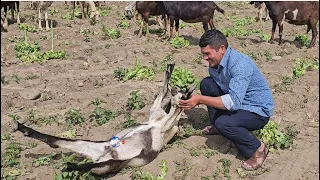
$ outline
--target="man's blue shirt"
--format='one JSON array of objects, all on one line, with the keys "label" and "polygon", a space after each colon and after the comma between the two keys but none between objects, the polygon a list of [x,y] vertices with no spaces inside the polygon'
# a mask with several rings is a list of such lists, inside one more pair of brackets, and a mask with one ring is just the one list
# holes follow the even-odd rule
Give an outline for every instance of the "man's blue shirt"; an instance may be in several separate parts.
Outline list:
[{"label": "man's blue shirt", "polygon": [[228,110],[233,111],[241,109],[256,113],[260,115],[265,117],[269,117],[273,115],[274,105],[272,94],[267,82],[258,68],[254,62],[247,56],[229,47],[228,47],[222,59],[216,69],[214,68],[209,68],[209,73],[210,75],[225,94],[221,96],[223,104]]}]

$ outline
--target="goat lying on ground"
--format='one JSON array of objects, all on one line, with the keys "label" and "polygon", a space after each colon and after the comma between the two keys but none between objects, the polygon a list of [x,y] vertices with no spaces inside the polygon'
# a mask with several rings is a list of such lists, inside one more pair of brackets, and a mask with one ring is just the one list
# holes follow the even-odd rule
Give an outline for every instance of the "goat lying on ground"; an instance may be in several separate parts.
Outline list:
[{"label": "goat lying on ground", "polygon": [[177,124],[183,109],[178,107],[178,102],[181,98],[185,99],[189,98],[194,88],[187,90],[186,94],[178,93],[173,87],[170,94],[168,84],[175,64],[168,64],[163,89],[157,97],[153,105],[150,110],[149,120],[139,125],[125,129],[118,133],[115,137],[108,141],[98,142],[78,140],[74,140],[52,136],[38,132],[15,121],[14,121],[12,126],[14,130],[20,131],[29,137],[37,139],[46,143],[53,148],[64,148],[86,156],[94,161],[94,163],[79,165],[75,165],[70,169],[77,170],[89,170],[93,173],[99,175],[117,171],[124,167],[135,167],[142,166],[147,164],[156,158],[158,154],[165,144],[169,142],[178,130]]},{"label": "goat lying on ground", "polygon": [[[160,15],[165,19],[165,23],[164,27],[165,31],[164,34],[166,33],[167,29],[167,18],[165,18],[165,10],[162,2],[154,1],[135,1],[137,2],[132,2],[127,6],[125,8],[125,13],[126,17],[130,20],[132,17],[135,22],[138,15],[141,15],[143,21],[141,21],[140,28],[138,35],[140,37],[142,36],[142,32],[143,26],[144,24],[146,27],[146,37],[148,37],[149,36],[148,19],[150,15],[156,16],[156,20],[158,24],[158,25],[163,26],[160,19]],[[132,13],[134,6],[136,10],[134,14]]]},{"label": "goat lying on ground", "polygon": [[8,8],[11,9],[11,21],[15,20],[14,19],[14,11],[17,11],[17,21],[18,25],[20,23],[19,8],[19,1],[2,1],[1,4],[1,9],[4,8],[4,22],[2,21],[2,17],[1,19],[1,23],[2,27],[6,30],[8,25],[7,14]]},{"label": "goat lying on ground", "polygon": [[175,26],[179,36],[179,19],[180,19],[186,22],[191,23],[201,22],[203,23],[203,27],[205,31],[208,31],[208,22],[211,28],[212,29],[216,29],[213,22],[214,11],[217,10],[221,13],[224,14],[224,10],[218,7],[214,2],[210,1],[164,1],[163,3],[165,8],[166,14],[170,20],[170,38],[174,37],[173,32],[173,25],[175,20]]},{"label": "goat lying on ground", "polygon": [[[315,1],[282,1],[278,2],[272,1],[265,1],[266,6],[269,11],[269,15],[272,20],[272,33],[271,37],[270,42],[274,42],[274,36],[277,23],[279,27],[279,45],[282,45],[283,22],[286,21],[291,24],[298,25],[307,25],[307,34],[312,29],[312,38],[310,43],[309,48],[315,46],[316,38],[317,34],[318,34],[316,25],[317,25],[319,18],[319,2]],[[257,3],[263,3],[262,1]]]},{"label": "goat lying on ground", "polygon": [[265,4],[266,3],[263,3],[251,1],[250,4],[254,4],[254,7],[258,9],[258,12],[257,21],[262,21],[262,17],[264,13],[265,19],[266,20],[268,20],[266,21],[270,20],[269,13],[267,8]]}]

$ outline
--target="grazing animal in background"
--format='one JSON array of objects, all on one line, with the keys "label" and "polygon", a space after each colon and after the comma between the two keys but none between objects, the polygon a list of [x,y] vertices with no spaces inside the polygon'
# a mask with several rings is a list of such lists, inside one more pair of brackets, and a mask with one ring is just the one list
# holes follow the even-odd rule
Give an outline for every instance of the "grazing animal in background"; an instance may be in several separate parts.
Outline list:
[{"label": "grazing animal in background", "polygon": [[[280,2],[272,1],[265,1],[266,6],[269,12],[269,15],[272,21],[272,33],[271,37],[270,42],[274,42],[274,36],[277,24],[279,27],[279,45],[283,44],[282,43],[283,27],[284,20],[285,21],[291,24],[298,25],[307,25],[307,34],[312,29],[312,38],[310,44],[308,48],[315,46],[316,38],[318,34],[317,29],[317,24],[319,20],[319,1],[278,1]],[[262,3],[264,2],[259,2]]]},{"label": "grazing animal in background", "polygon": [[180,99],[189,99],[194,88],[189,89],[184,93],[178,92],[175,88],[169,89],[168,84],[175,64],[168,64],[163,88],[160,92],[150,110],[150,115],[148,121],[140,124],[136,126],[125,129],[120,132],[114,137],[107,141],[99,141],[99,142],[61,138],[41,133],[23,125],[13,120],[12,128],[25,134],[24,135],[37,139],[46,143],[53,148],[64,148],[86,156],[94,161],[93,163],[69,166],[70,170],[77,170],[90,171],[95,174],[100,175],[118,171],[124,167],[137,167],[146,165],[155,159],[161,150],[172,138],[178,130],[177,124],[178,124],[183,109],[178,106]]},{"label": "grazing animal in background", "polygon": [[224,14],[224,10],[218,7],[215,2],[209,1],[163,1],[166,13],[170,21],[170,37],[171,39],[174,35],[173,30],[174,21],[175,23],[175,27],[178,34],[179,36],[179,19],[180,19],[186,22],[191,23],[201,22],[203,23],[203,27],[205,31],[208,31],[208,22],[211,28],[212,29],[216,29],[213,22],[214,11],[216,10],[223,14]]},{"label": "grazing animal in background", "polygon": [[[99,3],[91,1],[77,1],[81,4],[82,14],[82,19],[83,19],[87,17],[88,14],[89,18],[92,18],[94,20],[99,20],[99,12],[96,7],[95,3],[97,3],[99,6]],[[72,18],[74,18],[74,13],[76,1],[71,2],[73,3],[73,9]],[[89,7],[91,10],[91,12],[90,17],[89,15]],[[85,11],[85,7],[86,9],[86,14]]]},{"label": "grazing animal in background", "polygon": [[[129,5],[125,7],[125,10],[124,15],[130,20],[132,17],[135,22],[136,20],[138,15],[142,15],[141,16],[143,20],[140,25],[140,29],[138,35],[140,38],[142,35],[142,29],[144,24],[147,28],[146,33],[146,37],[150,36],[149,35],[148,22],[149,15],[155,15],[156,17],[156,21],[159,26],[163,26],[159,15],[162,15],[162,17],[165,21],[165,23],[164,27],[165,31],[164,34],[166,33],[167,29],[167,20],[165,17],[165,13],[164,9],[163,4],[162,2],[150,1],[134,1],[129,3]],[[136,9],[134,13],[133,12],[134,7]]]},{"label": "grazing animal in background", "polygon": [[41,13],[44,13],[46,25],[46,30],[48,31],[50,30],[48,20],[48,12],[47,14],[48,9],[52,4],[54,2],[50,1],[33,1],[32,3],[32,7],[37,9],[38,11],[38,28],[39,30],[43,30],[42,27],[41,23],[42,19],[41,17]]},{"label": "grazing animal in background", "polygon": [[148,20],[150,15],[155,16],[157,16],[157,22],[158,22],[160,26],[162,26],[161,22],[162,21],[158,19],[160,15],[164,18],[165,22],[164,28],[165,30],[164,34],[166,33],[167,27],[168,21],[167,23],[167,18],[165,18],[165,11],[163,3],[158,1],[137,1],[136,4],[136,13],[140,14],[143,20],[140,25],[140,29],[138,35],[140,37],[142,36],[142,32],[143,26],[144,24],[146,27],[146,37],[149,37],[149,29]]},{"label": "grazing animal in background", "polygon": [[265,16],[265,20],[268,20],[266,21],[270,20],[269,13],[267,8],[265,4],[266,3],[263,3],[251,1],[250,4],[254,4],[254,7],[258,9],[258,12],[257,21],[262,21],[263,15]]},{"label": "grazing animal in background", "polygon": [[11,21],[14,21],[14,11],[18,12],[17,13],[17,21],[18,25],[20,23],[19,6],[19,1],[2,1],[1,4],[1,9],[4,8],[4,22],[3,22],[1,17],[1,25],[6,31],[8,24],[7,15],[8,7],[11,11]]}]

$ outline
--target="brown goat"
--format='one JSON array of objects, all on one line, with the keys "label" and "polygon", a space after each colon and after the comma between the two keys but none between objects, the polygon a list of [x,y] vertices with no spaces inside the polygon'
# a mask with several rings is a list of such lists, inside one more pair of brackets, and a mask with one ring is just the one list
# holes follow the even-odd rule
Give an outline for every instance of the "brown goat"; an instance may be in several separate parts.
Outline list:
[{"label": "brown goat", "polygon": [[201,22],[203,23],[203,27],[205,31],[208,31],[208,22],[211,28],[212,29],[216,29],[213,22],[214,11],[217,10],[221,13],[224,14],[224,10],[218,7],[214,2],[210,1],[164,1],[163,3],[165,8],[166,14],[170,20],[170,38],[174,37],[173,36],[173,25],[175,20],[175,24],[176,30],[179,35],[179,19],[180,19],[186,22],[191,23]]},{"label": "brown goat", "polygon": [[274,36],[277,23],[279,27],[279,45],[283,44],[282,43],[283,24],[284,20],[291,24],[298,25],[307,25],[307,34],[312,29],[312,38],[310,43],[309,48],[315,46],[316,38],[318,34],[316,25],[317,25],[319,18],[319,2],[313,1],[282,1],[278,2],[272,1],[265,1],[266,6],[269,11],[269,15],[272,20],[272,33],[271,37],[270,42],[274,42]]},{"label": "brown goat", "polygon": [[[82,19],[86,18],[87,15],[91,18],[94,20],[99,20],[99,12],[96,7],[96,4],[99,5],[99,2],[87,1],[78,1],[77,4],[81,4],[82,13],[82,17],[81,17]],[[74,18],[74,13],[75,9],[76,1],[74,1],[72,2],[73,6],[73,9],[72,18]],[[89,14],[89,6],[91,10],[91,12],[90,17]],[[86,14],[85,11],[85,7],[86,9]]]},{"label": "brown goat", "polygon": [[[165,17],[165,10],[162,2],[158,1],[137,1],[136,4],[136,11],[135,13],[137,13],[141,15],[143,20],[140,25],[140,29],[138,35],[140,38],[142,35],[143,23],[146,27],[146,37],[150,36],[149,35],[148,22],[149,15],[158,16],[162,15],[162,17]],[[165,19],[165,23],[164,27],[165,31],[164,34],[166,33],[167,29],[167,18],[163,18]],[[161,24],[157,16],[157,21],[159,24],[159,25]],[[135,17],[136,14],[133,16]]]}]

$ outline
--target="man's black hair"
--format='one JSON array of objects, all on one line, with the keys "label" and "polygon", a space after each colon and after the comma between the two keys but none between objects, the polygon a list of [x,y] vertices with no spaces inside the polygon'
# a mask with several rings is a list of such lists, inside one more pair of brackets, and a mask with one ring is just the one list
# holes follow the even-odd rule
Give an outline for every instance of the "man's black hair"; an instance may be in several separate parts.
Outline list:
[{"label": "man's black hair", "polygon": [[216,50],[217,50],[223,45],[226,47],[224,48],[228,48],[228,42],[225,36],[221,31],[217,30],[210,30],[206,32],[201,36],[199,44],[200,47],[205,47],[209,45]]}]

